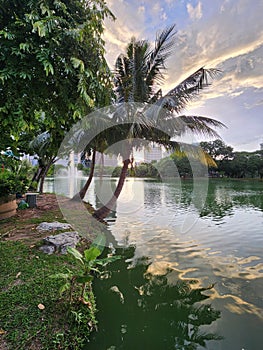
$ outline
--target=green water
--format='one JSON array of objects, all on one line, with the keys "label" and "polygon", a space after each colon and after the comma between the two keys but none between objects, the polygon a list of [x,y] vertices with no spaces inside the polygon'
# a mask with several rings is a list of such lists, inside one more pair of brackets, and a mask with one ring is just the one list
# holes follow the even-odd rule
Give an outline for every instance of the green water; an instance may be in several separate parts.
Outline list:
[{"label": "green water", "polygon": [[263,346],[263,182],[210,180],[207,194],[202,191],[204,184],[200,185],[200,192],[196,191],[197,198],[193,198],[193,185],[190,181],[177,184],[167,184],[133,179],[126,182],[126,195],[123,195],[117,208],[116,220],[111,223],[110,230],[121,248],[116,250],[124,255],[123,260],[111,266],[109,277],[98,281],[94,284],[98,307],[98,332],[94,334],[86,349],[153,349],[202,349],[205,344],[207,349],[238,350],[261,350]]},{"label": "green water", "polygon": [[[96,280],[94,286],[98,309],[98,328],[86,348],[91,350],[122,349],[156,350],[163,349],[197,349],[224,350],[263,350],[263,183],[259,181],[247,181],[215,180],[195,182],[182,180],[177,183],[164,183],[139,179],[128,179],[114,215],[109,220],[110,233],[116,241],[116,252],[123,255],[123,259],[112,264],[107,275],[101,280]],[[103,185],[97,179],[93,184],[87,199],[97,206],[99,201],[106,200],[109,182],[114,184],[115,180],[106,179]]]}]

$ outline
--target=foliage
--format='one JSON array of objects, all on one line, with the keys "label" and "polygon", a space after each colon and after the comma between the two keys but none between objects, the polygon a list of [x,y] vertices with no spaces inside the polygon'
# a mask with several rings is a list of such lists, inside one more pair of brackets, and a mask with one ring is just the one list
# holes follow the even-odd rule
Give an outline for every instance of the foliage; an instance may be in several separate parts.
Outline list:
[{"label": "foliage", "polygon": [[101,274],[100,270],[97,268],[100,266],[105,266],[109,263],[114,261],[120,258],[119,256],[109,256],[103,259],[96,259],[102,254],[105,244],[105,238],[103,235],[99,235],[92,243],[89,249],[84,250],[82,255],[77,249],[69,247],[68,251],[75,259],[78,264],[79,269],[77,273],[69,270],[65,273],[58,273],[49,277],[53,278],[65,280],[65,283],[61,286],[60,291],[61,294],[65,292],[66,290],[70,290],[69,298],[71,304],[73,300],[73,294],[76,284],[81,285],[81,290],[80,294],[78,298],[83,304],[90,306],[90,302],[86,290],[90,290],[93,277],[94,273]]},{"label": "foliage", "polygon": [[30,164],[26,160],[24,161],[18,160],[14,158],[3,155],[0,159],[0,163],[2,168],[0,171],[0,197],[6,195],[19,193],[24,194],[28,188],[29,184],[30,175],[32,174],[32,168]]},{"label": "foliage", "polygon": [[111,90],[110,73],[104,57],[104,43],[102,35],[104,29],[103,22],[106,17],[113,17],[104,0],[79,1],[51,0],[14,1],[2,0],[0,7],[0,43],[1,47],[0,60],[0,109],[1,131],[5,137],[1,137],[1,141],[9,146],[16,143],[23,135],[41,134],[46,131],[50,133],[52,142],[56,145],[62,141],[64,134],[77,120],[97,106],[101,106],[110,102]]},{"label": "foliage", "polygon": [[134,176],[139,177],[158,177],[158,171],[156,165],[155,166],[153,162],[151,163],[140,163],[140,164],[135,166]]},{"label": "foliage", "polygon": [[209,142],[201,142],[200,145],[205,151],[215,159],[217,166],[216,171],[213,166],[210,166],[210,172],[213,176],[217,175],[229,177],[234,178],[243,178],[248,177],[252,178],[257,177],[263,177],[263,164],[262,151],[259,150],[254,152],[236,152],[232,147],[227,145],[221,140],[217,139],[217,140]]},{"label": "foliage", "polygon": [[25,193],[25,192],[28,187],[29,182],[27,177],[24,175],[18,175],[8,170],[3,170],[5,171],[0,172],[0,197],[6,196],[12,194],[21,193],[21,194]]},{"label": "foliage", "polygon": [[216,140],[208,142],[200,142],[200,147],[209,154],[212,158],[216,160],[231,159],[231,158],[233,155],[233,149],[232,147],[227,145],[221,140],[220,139],[216,139]]}]

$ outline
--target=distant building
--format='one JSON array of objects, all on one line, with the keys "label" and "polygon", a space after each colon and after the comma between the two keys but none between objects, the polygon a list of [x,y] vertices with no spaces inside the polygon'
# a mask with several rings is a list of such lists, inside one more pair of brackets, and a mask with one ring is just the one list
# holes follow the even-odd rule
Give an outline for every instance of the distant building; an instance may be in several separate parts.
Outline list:
[{"label": "distant building", "polygon": [[260,143],[260,150],[263,150],[263,143]]},{"label": "distant building", "polygon": [[163,152],[162,147],[153,143],[152,143],[150,147],[144,148],[144,162],[149,163],[150,163],[153,161],[158,161],[162,159],[163,157]]},{"label": "distant building", "polygon": [[119,162],[119,158],[115,155],[110,156],[105,154],[103,154],[103,159],[102,157],[102,153],[97,152],[96,155],[96,164],[98,165],[103,164],[105,166],[111,166],[115,167],[118,166]]}]

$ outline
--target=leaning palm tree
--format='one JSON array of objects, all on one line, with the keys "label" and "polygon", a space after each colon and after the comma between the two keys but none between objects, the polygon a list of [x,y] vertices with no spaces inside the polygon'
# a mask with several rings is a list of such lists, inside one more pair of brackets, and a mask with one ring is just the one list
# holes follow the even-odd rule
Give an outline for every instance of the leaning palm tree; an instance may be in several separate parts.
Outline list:
[{"label": "leaning palm tree", "polygon": [[[115,65],[114,83],[118,106],[113,118],[117,126],[116,130],[125,125],[125,150],[122,155],[123,159],[123,167],[115,190],[111,199],[102,207],[95,211],[94,216],[100,219],[105,218],[116,203],[124,184],[128,168],[131,163],[132,151],[134,145],[132,141],[134,138],[151,141],[164,145],[168,148],[180,148],[180,144],[172,140],[176,136],[180,136],[187,132],[191,132],[213,136],[219,136],[213,128],[224,126],[220,122],[210,118],[199,116],[193,116],[179,115],[182,111],[197,95],[203,89],[209,85],[209,79],[214,77],[220,72],[217,70],[200,68],[164,96],[160,87],[164,80],[164,73],[166,69],[166,61],[171,54],[175,43],[175,26],[173,25],[157,34],[154,49],[147,40],[136,41],[134,37],[129,44],[125,55],[121,54],[117,59]],[[134,105],[141,102],[145,106],[138,109],[129,114],[130,104]],[[128,107],[122,107],[124,103],[128,103]]]}]

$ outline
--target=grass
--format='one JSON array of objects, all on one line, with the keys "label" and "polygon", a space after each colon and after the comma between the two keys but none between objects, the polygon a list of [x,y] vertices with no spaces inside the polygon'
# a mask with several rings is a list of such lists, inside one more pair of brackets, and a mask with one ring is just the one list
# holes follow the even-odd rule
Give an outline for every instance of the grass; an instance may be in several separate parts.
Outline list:
[{"label": "grass", "polygon": [[[73,350],[81,349],[84,343],[88,340],[90,332],[96,327],[95,312],[95,298],[91,291],[90,298],[91,308],[77,302],[70,305],[66,299],[62,299],[58,293],[61,281],[49,278],[53,273],[64,272],[69,268],[74,271],[76,267],[73,258],[68,255],[46,255],[35,247],[31,247],[21,242],[11,241],[0,242],[0,269],[1,273],[0,280],[0,348],[16,350],[56,349]],[[44,305],[44,310],[39,309],[38,304]]]}]

